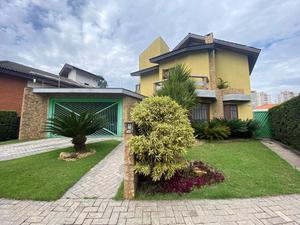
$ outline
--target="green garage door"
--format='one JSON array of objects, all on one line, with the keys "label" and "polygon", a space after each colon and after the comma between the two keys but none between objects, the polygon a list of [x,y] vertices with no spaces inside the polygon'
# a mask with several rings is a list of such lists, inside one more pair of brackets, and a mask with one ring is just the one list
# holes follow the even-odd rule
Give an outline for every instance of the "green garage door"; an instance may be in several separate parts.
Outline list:
[{"label": "green garage door", "polygon": [[48,117],[52,118],[56,116],[62,116],[67,115],[72,112],[78,115],[83,112],[88,112],[97,113],[107,120],[107,126],[91,136],[122,136],[122,99],[77,99],[55,98],[50,99]]}]

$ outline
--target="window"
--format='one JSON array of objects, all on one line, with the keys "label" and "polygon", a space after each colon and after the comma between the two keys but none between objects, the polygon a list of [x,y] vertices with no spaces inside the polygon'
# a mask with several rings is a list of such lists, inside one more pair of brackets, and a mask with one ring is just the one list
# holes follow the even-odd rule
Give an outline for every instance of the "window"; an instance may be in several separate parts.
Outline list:
[{"label": "window", "polygon": [[168,79],[169,75],[171,70],[175,68],[174,67],[167,69],[163,69],[162,74],[163,80]]},{"label": "window", "polygon": [[237,119],[238,117],[238,107],[237,105],[229,104],[228,105],[224,105],[224,117],[226,120]]},{"label": "window", "polygon": [[191,115],[191,120],[194,121],[208,121],[209,119],[209,104],[201,103],[197,104],[192,110]]}]

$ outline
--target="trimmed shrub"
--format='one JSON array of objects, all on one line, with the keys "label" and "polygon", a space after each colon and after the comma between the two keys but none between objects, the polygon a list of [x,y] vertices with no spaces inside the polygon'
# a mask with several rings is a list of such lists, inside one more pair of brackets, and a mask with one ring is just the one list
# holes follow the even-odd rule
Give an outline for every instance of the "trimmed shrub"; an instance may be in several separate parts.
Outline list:
[{"label": "trimmed shrub", "polygon": [[134,169],[135,173],[150,177],[153,181],[166,180],[172,178],[176,171],[180,170],[186,167],[187,163],[184,157],[185,149],[191,146],[194,142],[193,130],[191,126],[187,115],[187,111],[181,107],[169,97],[151,97],[144,100],[134,107],[131,113],[132,119],[135,123],[139,131],[138,135],[132,137],[129,143],[132,153],[134,153],[136,161],[135,162]]},{"label": "trimmed shrub", "polygon": [[300,96],[298,96],[278,106],[274,107],[269,110],[270,116],[271,127],[273,135],[275,139],[280,141],[285,144],[289,145],[294,148],[300,151]]},{"label": "trimmed shrub", "polygon": [[0,141],[15,139],[18,137],[19,123],[19,119],[17,113],[14,111],[0,111]]},{"label": "trimmed shrub", "polygon": [[195,131],[194,133],[195,133],[196,138],[202,139],[213,140],[221,140],[226,139],[229,137],[230,133],[230,128],[216,121],[212,120],[213,121],[207,122],[208,121],[193,124],[193,127]]}]

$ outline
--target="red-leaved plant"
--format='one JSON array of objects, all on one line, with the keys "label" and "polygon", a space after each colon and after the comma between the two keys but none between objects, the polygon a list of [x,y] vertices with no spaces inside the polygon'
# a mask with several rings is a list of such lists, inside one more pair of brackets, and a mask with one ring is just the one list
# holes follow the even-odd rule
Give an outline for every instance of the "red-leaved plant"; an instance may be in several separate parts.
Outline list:
[{"label": "red-leaved plant", "polygon": [[[173,177],[170,180],[162,182],[160,188],[159,192],[168,192],[183,193],[190,192],[195,187],[199,188],[205,185],[210,185],[216,183],[218,183],[224,181],[224,175],[221,173],[204,164],[203,162],[199,161],[194,161],[196,162],[191,162],[191,164],[189,168],[189,172],[183,171],[177,171]],[[194,167],[196,169],[204,172],[205,173],[200,176],[192,172]]]}]

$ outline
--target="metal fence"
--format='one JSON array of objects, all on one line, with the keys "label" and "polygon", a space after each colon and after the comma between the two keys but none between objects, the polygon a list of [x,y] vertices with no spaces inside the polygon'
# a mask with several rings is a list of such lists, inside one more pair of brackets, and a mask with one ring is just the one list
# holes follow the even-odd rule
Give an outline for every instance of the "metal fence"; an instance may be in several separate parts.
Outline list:
[{"label": "metal fence", "polygon": [[253,114],[255,120],[259,122],[260,126],[259,130],[257,131],[256,136],[259,138],[271,138],[272,136],[272,132],[270,123],[269,118],[269,112],[265,110],[266,111],[254,111]]}]

